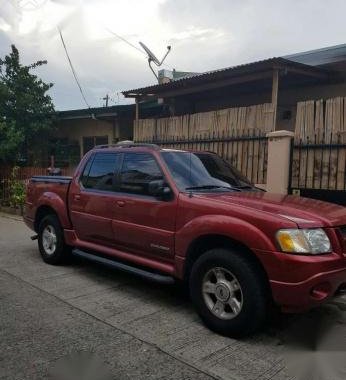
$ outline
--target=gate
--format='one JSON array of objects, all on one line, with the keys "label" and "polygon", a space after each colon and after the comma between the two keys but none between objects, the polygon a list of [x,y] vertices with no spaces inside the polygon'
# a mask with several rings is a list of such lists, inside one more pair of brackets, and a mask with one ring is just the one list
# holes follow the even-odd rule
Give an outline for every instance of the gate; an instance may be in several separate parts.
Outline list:
[{"label": "gate", "polygon": [[341,142],[339,136],[334,136],[331,133],[328,139],[324,138],[321,141],[330,141],[327,143],[318,143],[315,135],[314,141],[308,139],[304,142],[301,140],[292,144],[291,155],[291,168],[289,193],[340,204],[346,206],[346,142]]},{"label": "gate", "polygon": [[224,133],[220,136],[211,133],[198,136],[191,139],[179,139],[161,140],[153,139],[147,140],[144,142],[156,144],[164,148],[178,149],[196,151],[207,151],[216,153],[227,161],[235,168],[239,171],[254,184],[266,184],[267,169],[268,141],[266,136],[254,133],[243,136],[234,136],[226,137]]}]

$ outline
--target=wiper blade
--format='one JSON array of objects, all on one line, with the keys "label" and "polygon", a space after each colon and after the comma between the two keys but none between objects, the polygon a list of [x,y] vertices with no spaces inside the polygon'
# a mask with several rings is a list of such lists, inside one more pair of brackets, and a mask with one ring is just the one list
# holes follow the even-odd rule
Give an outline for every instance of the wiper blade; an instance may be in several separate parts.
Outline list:
[{"label": "wiper blade", "polygon": [[237,187],[235,188],[242,189],[251,189],[255,187],[251,185],[238,185],[234,187]]},{"label": "wiper blade", "polygon": [[192,190],[215,189],[220,188],[230,190],[238,190],[231,187],[215,185],[201,185],[199,186],[194,186],[185,188],[185,190]]}]

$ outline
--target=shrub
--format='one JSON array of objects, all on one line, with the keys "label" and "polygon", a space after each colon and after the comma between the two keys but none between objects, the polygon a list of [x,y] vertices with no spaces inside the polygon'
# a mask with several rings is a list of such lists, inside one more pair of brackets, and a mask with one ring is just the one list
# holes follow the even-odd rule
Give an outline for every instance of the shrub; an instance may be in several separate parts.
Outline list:
[{"label": "shrub", "polygon": [[10,205],[13,207],[18,208],[18,207],[22,208],[24,204],[25,200],[25,186],[24,182],[18,179],[18,174],[19,168],[18,166],[14,166],[11,173],[10,186]]}]

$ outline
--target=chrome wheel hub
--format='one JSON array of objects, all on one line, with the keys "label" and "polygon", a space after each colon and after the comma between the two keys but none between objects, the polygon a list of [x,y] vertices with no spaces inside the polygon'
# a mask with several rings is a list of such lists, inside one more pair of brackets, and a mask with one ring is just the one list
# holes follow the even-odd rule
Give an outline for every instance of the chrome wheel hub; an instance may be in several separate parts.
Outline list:
[{"label": "chrome wheel hub", "polygon": [[216,316],[221,319],[231,319],[237,316],[241,311],[243,304],[243,294],[239,283],[236,277],[227,269],[220,267],[215,267],[207,272],[203,279],[202,290],[204,300],[209,310]]},{"label": "chrome wheel hub", "polygon": [[218,300],[222,302],[227,302],[229,298],[231,293],[226,284],[218,283],[220,284],[216,284],[215,291],[215,295]]},{"label": "chrome wheel hub", "polygon": [[53,226],[49,225],[47,225],[44,229],[42,233],[42,243],[45,253],[49,255],[53,254],[55,252],[57,244],[57,239],[56,232]]}]

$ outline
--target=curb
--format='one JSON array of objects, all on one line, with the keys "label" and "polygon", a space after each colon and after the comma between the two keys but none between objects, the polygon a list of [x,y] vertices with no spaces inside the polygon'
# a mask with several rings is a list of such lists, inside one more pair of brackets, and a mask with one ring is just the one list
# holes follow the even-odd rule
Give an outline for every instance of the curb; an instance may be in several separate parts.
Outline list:
[{"label": "curb", "polygon": [[23,222],[23,217],[21,216],[16,215],[3,212],[4,211],[0,211],[0,217],[14,220]]}]

